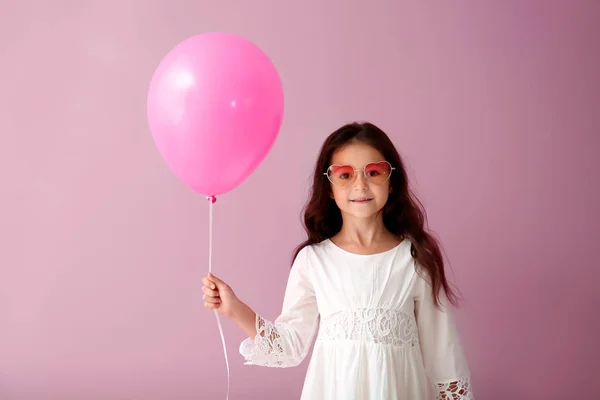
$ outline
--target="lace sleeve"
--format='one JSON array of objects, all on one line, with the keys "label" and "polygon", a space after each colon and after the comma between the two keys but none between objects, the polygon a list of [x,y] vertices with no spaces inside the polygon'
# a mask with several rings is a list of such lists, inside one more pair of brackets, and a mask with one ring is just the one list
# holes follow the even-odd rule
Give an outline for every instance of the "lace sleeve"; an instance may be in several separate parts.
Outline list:
[{"label": "lace sleeve", "polygon": [[437,400],[474,400],[469,370],[465,354],[461,342],[451,306],[444,291],[440,291],[440,303],[439,307],[434,303],[431,285],[419,274],[415,280],[415,312],[422,356],[425,370]]},{"label": "lace sleeve", "polygon": [[282,329],[282,326],[278,329],[273,322],[268,321],[257,315],[256,324],[257,335],[254,339],[248,338],[243,341],[240,347],[240,353],[246,358],[246,364],[277,367],[284,366],[284,352],[281,337],[278,331]]},{"label": "lace sleeve", "polygon": [[304,248],[298,255],[291,269],[285,294],[282,311],[279,317],[272,322],[258,315],[256,319],[256,327],[257,335],[253,338],[247,338],[240,344],[240,353],[244,356],[247,365],[255,365],[284,368],[298,365],[303,361],[307,354],[315,334],[319,316],[315,296],[309,274],[307,258],[308,248]]},{"label": "lace sleeve", "polygon": [[436,396],[436,400],[474,400],[471,389],[470,378],[466,377],[458,380],[446,383],[437,383],[435,390]]}]

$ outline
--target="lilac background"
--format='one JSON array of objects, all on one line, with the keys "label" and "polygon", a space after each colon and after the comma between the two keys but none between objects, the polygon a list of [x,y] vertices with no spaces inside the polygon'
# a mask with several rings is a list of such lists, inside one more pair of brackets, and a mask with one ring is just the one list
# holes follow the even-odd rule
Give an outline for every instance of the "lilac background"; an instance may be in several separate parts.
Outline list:
[{"label": "lilac background", "polygon": [[[272,58],[282,78],[286,95],[286,115],[280,135],[268,158],[246,182],[215,204],[215,271],[233,286],[238,295],[267,317],[275,318],[280,310],[292,249],[304,236],[299,221],[317,151],[326,134],[350,120],[372,120],[390,134],[406,159],[414,185],[429,211],[430,223],[441,239],[465,301],[458,315],[478,399],[591,399],[598,395],[596,380],[600,366],[598,229],[600,196],[599,161],[600,94],[599,1],[465,1],[461,2],[339,1],[215,1],[197,0],[43,1],[3,0],[0,6],[0,123],[1,201],[0,228],[0,398],[6,400],[225,399],[226,368],[214,317],[202,307],[200,280],[207,270],[208,204],[176,179],[157,153],[146,124],[145,101],[151,74],[161,58],[181,40],[199,33],[218,30],[240,34],[255,42]],[[244,334],[228,320],[224,324],[232,369],[232,399],[298,399],[306,367],[280,370],[243,366],[236,349]]]}]

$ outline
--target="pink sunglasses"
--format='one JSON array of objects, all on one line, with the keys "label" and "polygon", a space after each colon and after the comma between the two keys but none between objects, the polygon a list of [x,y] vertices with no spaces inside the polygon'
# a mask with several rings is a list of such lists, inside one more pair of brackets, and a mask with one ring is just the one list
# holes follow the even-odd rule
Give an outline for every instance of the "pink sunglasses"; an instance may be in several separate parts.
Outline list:
[{"label": "pink sunglasses", "polygon": [[369,182],[380,185],[386,182],[390,178],[392,171],[396,169],[387,161],[382,161],[365,165],[363,169],[356,169],[350,165],[331,165],[324,174],[332,184],[338,187],[343,188],[351,184],[355,181],[358,172],[362,171],[365,177]]}]

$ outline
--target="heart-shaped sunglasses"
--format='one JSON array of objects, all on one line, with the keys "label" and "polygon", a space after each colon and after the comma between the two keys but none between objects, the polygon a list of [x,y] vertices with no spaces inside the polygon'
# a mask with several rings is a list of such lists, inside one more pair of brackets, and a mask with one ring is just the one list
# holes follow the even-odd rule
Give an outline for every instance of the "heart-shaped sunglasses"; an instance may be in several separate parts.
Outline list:
[{"label": "heart-shaped sunglasses", "polygon": [[355,181],[358,172],[363,172],[366,179],[370,182],[374,184],[380,185],[386,182],[390,178],[392,171],[396,169],[387,161],[382,161],[374,163],[370,163],[366,165],[361,169],[357,169],[350,165],[339,165],[335,164],[330,166],[324,174],[332,184],[338,187],[343,188],[351,184]]}]

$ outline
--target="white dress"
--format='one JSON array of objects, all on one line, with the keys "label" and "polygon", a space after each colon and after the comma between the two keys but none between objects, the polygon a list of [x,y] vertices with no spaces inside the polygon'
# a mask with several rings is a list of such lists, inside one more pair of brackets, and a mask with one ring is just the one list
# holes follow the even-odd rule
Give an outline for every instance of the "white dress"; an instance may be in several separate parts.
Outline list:
[{"label": "white dress", "polygon": [[273,367],[291,367],[300,364],[306,356],[316,335],[316,340],[302,391],[302,400],[394,400],[449,399],[458,400],[473,399],[469,371],[449,304],[443,290],[440,299],[445,307],[440,311],[433,302],[431,285],[416,272],[410,241],[406,240],[391,250],[373,255],[359,255],[343,250],[328,239],[318,244],[309,246],[300,251],[291,269],[281,314],[272,322],[258,315],[256,320],[257,336],[242,341],[239,352],[246,358],[246,364]]}]

